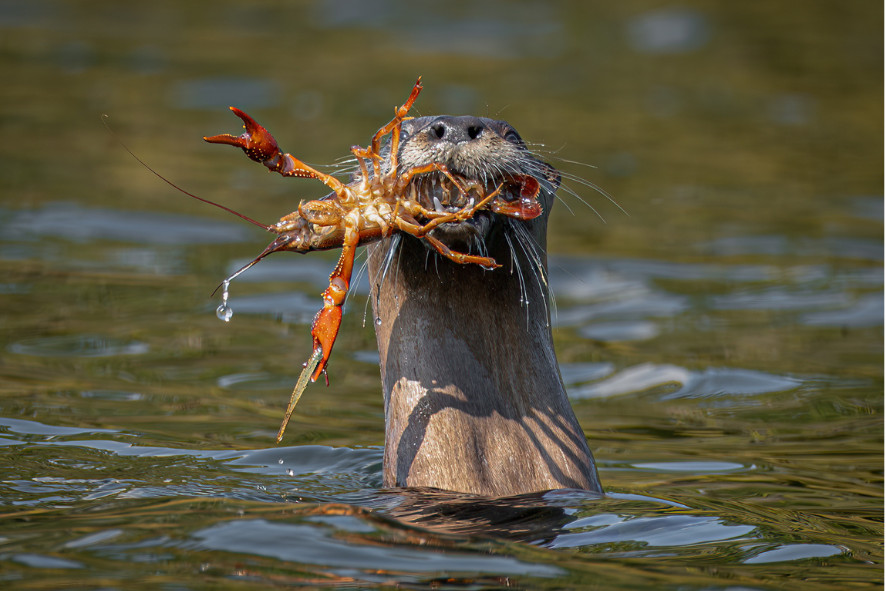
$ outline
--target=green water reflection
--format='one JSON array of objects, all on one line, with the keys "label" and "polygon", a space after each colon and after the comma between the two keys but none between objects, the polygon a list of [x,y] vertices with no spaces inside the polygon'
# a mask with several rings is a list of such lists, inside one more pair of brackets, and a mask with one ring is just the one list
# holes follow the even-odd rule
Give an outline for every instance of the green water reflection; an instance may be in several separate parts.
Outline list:
[{"label": "green water reflection", "polygon": [[[876,2],[811,3],[635,2],[406,3],[397,1],[132,3],[0,0],[0,131],[0,506],[0,580],[20,588],[97,587],[333,585],[506,585],[541,587],[827,589],[882,586],[883,332],[883,14]],[[352,297],[331,367],[332,386],[308,388],[289,427],[278,465],[272,443],[293,381],[311,346],[307,326],[335,254],[268,260],[232,287],[233,321],[220,324],[209,295],[222,278],[265,246],[263,233],[170,189],[126,154],[99,121],[105,113],[117,134],[152,167],[189,190],[267,222],[324,193],[320,183],[278,178],[230,151],[204,144],[201,136],[236,129],[228,104],[250,110],[291,151],[311,163],[332,165],[383,123],[420,73],[425,79],[417,113],[470,113],[508,119],[538,152],[564,172],[565,185],[551,225],[552,281],[558,302],[555,336],[563,372],[611,498],[571,501],[571,525],[538,545],[413,530],[392,520],[390,502],[379,498],[383,414],[371,322],[364,322],[365,295]],[[331,502],[377,509],[332,519],[311,512]],[[310,540],[356,565],[351,572],[309,546]],[[264,538],[278,551],[252,553],[239,541]]]}]

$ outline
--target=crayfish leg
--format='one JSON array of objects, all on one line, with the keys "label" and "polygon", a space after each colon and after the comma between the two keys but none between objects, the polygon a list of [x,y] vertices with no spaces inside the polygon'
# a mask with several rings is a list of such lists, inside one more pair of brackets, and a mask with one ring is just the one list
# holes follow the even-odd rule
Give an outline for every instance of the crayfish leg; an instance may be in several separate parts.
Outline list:
[{"label": "crayfish leg", "polygon": [[347,295],[352,274],[355,255],[360,236],[358,232],[352,227],[348,226],[345,231],[340,258],[330,277],[329,285],[322,295],[324,302],[324,306],[317,314],[314,319],[311,332],[313,339],[313,355],[320,351],[321,358],[311,378],[312,382],[316,381],[320,375],[325,373],[325,369],[341,325],[342,315],[342,308]]},{"label": "crayfish leg", "polygon": [[211,136],[204,136],[204,140],[209,143],[229,145],[242,149],[249,158],[261,163],[271,171],[286,176],[302,178],[313,178],[321,181],[338,194],[343,190],[344,184],[334,177],[321,172],[306,164],[289,153],[283,153],[280,149],[275,138],[261,125],[245,112],[235,107],[229,108],[244,124],[245,132],[238,136],[223,134]]},{"label": "crayfish leg", "polygon": [[416,224],[410,223],[401,217],[399,217],[394,220],[398,229],[411,235],[425,240],[441,255],[454,262],[460,264],[476,264],[488,269],[494,269],[502,266],[493,258],[462,253],[452,250],[441,241],[428,234],[430,230],[437,225],[435,220],[423,226]]},{"label": "crayfish leg", "polygon": [[494,269],[502,266],[493,258],[467,254],[453,251],[442,242],[430,235],[425,235],[424,238],[441,255],[459,264],[476,264],[486,269]]},{"label": "crayfish leg", "polygon": [[379,129],[373,137],[370,145],[373,153],[378,154],[379,152],[381,138],[392,131],[402,123],[423,88],[421,81],[422,77],[419,76],[409,96],[404,104],[395,109],[395,116],[390,122],[383,127]]}]

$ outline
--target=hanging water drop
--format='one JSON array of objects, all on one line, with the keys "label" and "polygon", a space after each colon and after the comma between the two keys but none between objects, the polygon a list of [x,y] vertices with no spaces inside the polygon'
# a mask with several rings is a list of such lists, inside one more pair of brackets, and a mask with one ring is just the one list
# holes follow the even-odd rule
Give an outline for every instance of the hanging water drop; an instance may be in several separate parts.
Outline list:
[{"label": "hanging water drop", "polygon": [[233,310],[224,303],[219,305],[216,311],[217,317],[225,322],[229,322],[233,314]]},{"label": "hanging water drop", "polygon": [[222,285],[222,302],[218,307],[216,311],[217,317],[225,322],[229,322],[233,315],[233,311],[227,304],[229,292],[229,286],[230,282],[229,280],[225,280]]},{"label": "hanging water drop", "polygon": [[376,326],[381,326],[382,322],[381,318],[376,316],[375,321]]}]

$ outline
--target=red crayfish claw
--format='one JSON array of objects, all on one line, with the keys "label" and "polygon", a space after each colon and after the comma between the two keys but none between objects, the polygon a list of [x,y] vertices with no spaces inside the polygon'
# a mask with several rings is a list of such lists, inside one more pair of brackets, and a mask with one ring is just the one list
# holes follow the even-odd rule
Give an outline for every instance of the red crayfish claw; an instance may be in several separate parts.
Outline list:
[{"label": "red crayfish claw", "polygon": [[325,369],[342,320],[342,310],[340,306],[323,307],[316,315],[312,327],[312,333],[314,349],[315,354],[318,350],[321,352],[321,358],[311,377],[312,382],[316,381],[322,373],[325,373]]},{"label": "red crayfish claw", "polygon": [[246,132],[238,136],[226,134],[204,137],[205,142],[231,145],[242,149],[250,159],[259,162],[263,162],[277,155],[280,151],[276,140],[267,130],[247,114],[238,108],[231,106],[230,110],[243,121]]},{"label": "red crayfish claw", "polygon": [[515,176],[515,181],[519,183],[520,187],[519,197],[515,200],[509,201],[503,199],[497,198],[491,203],[491,208],[494,212],[514,218],[526,221],[531,220],[542,214],[543,210],[541,205],[537,199],[540,189],[540,184],[534,177],[526,175]]}]

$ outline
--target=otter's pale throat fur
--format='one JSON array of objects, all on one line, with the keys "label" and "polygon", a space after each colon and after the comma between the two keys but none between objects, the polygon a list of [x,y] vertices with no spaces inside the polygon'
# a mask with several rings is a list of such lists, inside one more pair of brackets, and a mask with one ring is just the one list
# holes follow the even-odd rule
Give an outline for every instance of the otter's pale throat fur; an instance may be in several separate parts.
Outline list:
[{"label": "otter's pale throat fur", "polygon": [[495,497],[562,488],[601,490],[594,461],[562,385],[551,337],[547,288],[540,266],[546,271],[545,253],[547,220],[560,177],[551,167],[532,156],[515,130],[506,123],[480,117],[421,117],[404,123],[400,156],[401,169],[436,161],[447,165],[454,173],[494,185],[507,173],[531,174],[540,180],[543,215],[527,223],[484,212],[468,222],[438,227],[433,236],[459,251],[484,249],[503,266],[490,272],[475,265],[459,265],[433,253],[418,239],[404,235],[369,246],[369,271],[385,401],[386,432],[383,485],[390,487],[431,487]]}]

